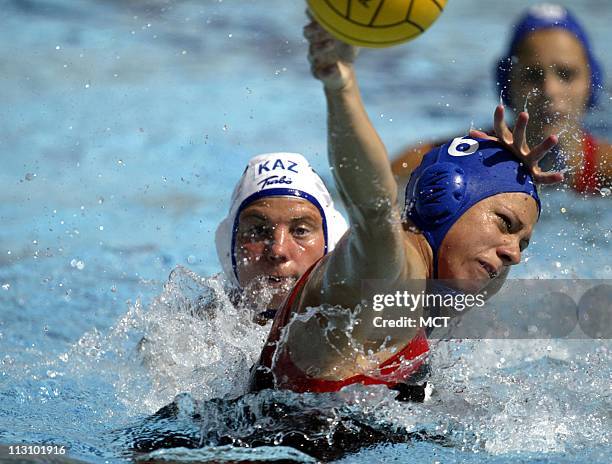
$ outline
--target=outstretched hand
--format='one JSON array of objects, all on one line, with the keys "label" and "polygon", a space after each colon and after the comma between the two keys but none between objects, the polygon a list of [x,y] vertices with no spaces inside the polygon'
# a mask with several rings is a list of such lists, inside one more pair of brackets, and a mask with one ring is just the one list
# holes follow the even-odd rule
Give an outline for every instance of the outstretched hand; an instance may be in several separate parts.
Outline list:
[{"label": "outstretched hand", "polygon": [[352,64],[357,54],[357,48],[336,39],[332,36],[307,12],[311,22],[305,26],[303,32],[310,45],[308,57],[310,63],[313,76],[322,81],[325,87],[331,90],[340,90],[346,86],[352,78]]},{"label": "outstretched hand", "polygon": [[558,143],[558,138],[555,134],[548,137],[532,149],[527,145],[526,136],[526,129],[529,118],[528,114],[524,112],[519,113],[515,124],[514,131],[510,131],[504,119],[504,106],[498,105],[495,110],[494,117],[494,128],[497,137],[490,136],[484,132],[475,130],[470,131],[470,136],[492,140],[495,140],[501,143],[519,159],[530,171],[536,183],[543,184],[554,184],[563,181],[563,174],[560,172],[543,172],[537,163],[544,157],[546,153]]}]

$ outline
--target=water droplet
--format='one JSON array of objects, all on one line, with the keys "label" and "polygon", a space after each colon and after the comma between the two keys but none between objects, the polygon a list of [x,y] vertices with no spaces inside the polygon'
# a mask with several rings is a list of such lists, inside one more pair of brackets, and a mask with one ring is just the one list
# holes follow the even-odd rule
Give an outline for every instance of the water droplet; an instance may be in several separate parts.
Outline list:
[{"label": "water droplet", "polygon": [[85,266],[85,264],[82,260],[72,259],[70,262],[71,267],[75,268],[79,270],[83,270]]}]

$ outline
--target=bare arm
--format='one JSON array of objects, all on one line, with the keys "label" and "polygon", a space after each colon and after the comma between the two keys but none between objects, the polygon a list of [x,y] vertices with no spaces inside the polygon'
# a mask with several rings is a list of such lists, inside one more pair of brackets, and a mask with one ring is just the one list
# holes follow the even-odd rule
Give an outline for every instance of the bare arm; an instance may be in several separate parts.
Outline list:
[{"label": "bare arm", "polygon": [[360,302],[355,288],[365,278],[400,280],[414,273],[406,257],[405,239],[397,206],[398,189],[389,162],[386,149],[365,111],[352,63],[356,53],[355,48],[334,39],[316,23],[312,22],[303,30],[310,43],[309,57],[313,75],[323,82],[328,110],[328,149],[330,166],[338,189],[347,208],[351,225],[351,234],[327,261],[321,283],[321,293],[327,303],[353,306]]},{"label": "bare arm", "polygon": [[[352,63],[356,49],[332,38],[315,21],[305,27],[305,35],[310,43],[310,59],[313,75],[323,83],[328,111],[328,142],[329,160],[336,184],[348,210],[351,231],[312,273],[294,310],[301,314],[309,307],[317,307],[316,315],[305,320],[295,321],[289,329],[286,340],[293,362],[303,371],[320,378],[342,378],[369,370],[373,359],[377,359],[376,365],[391,356],[395,349],[404,347],[413,337],[418,329],[393,329],[377,327],[372,323],[373,318],[381,315],[368,308],[358,313],[353,310],[364,300],[371,302],[371,296],[361,292],[364,279],[382,279],[378,292],[395,291],[408,279],[425,279],[426,268],[421,252],[414,243],[406,239],[397,205],[398,188],[393,176],[385,147],[368,117],[361,98]],[[321,309],[322,305],[340,306],[345,309]],[[364,352],[372,350],[373,355],[365,356]],[[358,323],[353,325],[352,315],[357,318]]]}]

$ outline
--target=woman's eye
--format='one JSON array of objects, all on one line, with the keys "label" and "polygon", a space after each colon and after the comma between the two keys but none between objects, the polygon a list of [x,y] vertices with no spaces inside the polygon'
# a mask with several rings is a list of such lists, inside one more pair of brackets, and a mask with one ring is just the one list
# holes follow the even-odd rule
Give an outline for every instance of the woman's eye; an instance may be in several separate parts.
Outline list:
[{"label": "woman's eye", "polygon": [[562,80],[566,82],[570,82],[574,80],[576,73],[574,70],[568,68],[560,67],[561,68],[557,68],[557,74],[561,80]]},{"label": "woman's eye", "polygon": [[505,231],[506,230],[508,233],[512,228],[512,223],[509,217],[503,214],[498,214],[498,218],[499,217]]},{"label": "woman's eye", "polygon": [[306,236],[310,231],[307,227],[301,226],[297,227],[293,230],[293,235],[300,237]]},{"label": "woman's eye", "polygon": [[543,70],[541,68],[533,67],[528,67],[523,70],[523,76],[524,81],[536,84],[541,82],[543,80],[544,74]]},{"label": "woman's eye", "polygon": [[244,235],[252,239],[257,239],[263,237],[268,233],[268,229],[266,226],[262,225],[256,225],[249,228]]}]

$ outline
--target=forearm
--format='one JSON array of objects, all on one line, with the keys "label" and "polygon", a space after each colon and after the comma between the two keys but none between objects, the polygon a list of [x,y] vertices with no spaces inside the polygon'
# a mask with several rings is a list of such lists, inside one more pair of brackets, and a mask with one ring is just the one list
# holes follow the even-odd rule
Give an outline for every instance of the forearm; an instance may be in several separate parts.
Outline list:
[{"label": "forearm", "polygon": [[397,201],[397,186],[391,171],[385,147],[369,118],[365,110],[354,74],[351,71],[351,77],[343,88],[338,90],[325,88],[328,112],[328,151],[330,164],[338,189],[348,209],[362,212],[356,217],[353,212],[350,219],[353,224],[363,215],[367,216],[369,211],[376,210],[379,214],[384,211],[391,212]]}]

